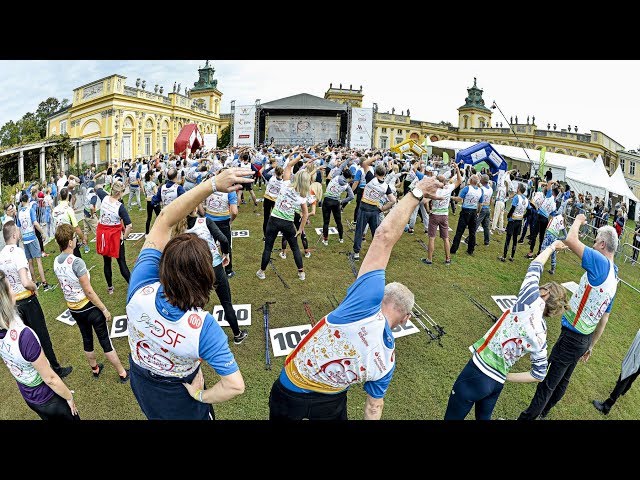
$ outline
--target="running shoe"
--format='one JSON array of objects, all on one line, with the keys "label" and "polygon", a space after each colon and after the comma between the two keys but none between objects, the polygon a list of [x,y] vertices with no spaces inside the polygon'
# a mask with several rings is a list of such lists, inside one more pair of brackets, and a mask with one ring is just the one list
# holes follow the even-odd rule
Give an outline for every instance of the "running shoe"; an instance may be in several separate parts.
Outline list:
[{"label": "running shoe", "polygon": [[298,278],[302,281],[304,281],[306,277],[306,276],[305,272],[298,272]]},{"label": "running shoe", "polygon": [[130,378],[129,370],[127,369],[125,369],[125,377],[123,377],[119,375],[119,382],[124,384],[128,382]]},{"label": "running shoe", "polygon": [[88,254],[90,250],[88,245],[85,245],[84,249],[84,253],[87,254]]},{"label": "running shoe", "polygon": [[342,238],[340,238],[339,241],[339,243],[343,244],[344,243],[344,239]]},{"label": "running shoe", "polygon": [[55,286],[47,283],[43,283],[43,291],[48,291],[52,290]]},{"label": "running shoe", "polygon": [[227,277],[230,278],[234,277],[236,274],[236,272],[235,271],[231,271],[227,273]]},{"label": "running shoe", "polygon": [[264,280],[266,277],[265,272],[261,270],[258,270],[256,273],[257,277],[262,280]]},{"label": "running shoe", "polygon": [[245,340],[248,335],[248,331],[246,330],[241,330],[239,334],[234,336],[234,344],[240,344]]},{"label": "running shoe", "polygon": [[92,368],[92,372],[94,379],[98,379],[104,368],[104,364],[101,363],[96,365],[97,369],[97,370]]},{"label": "running shoe", "polygon": [[353,259],[355,260],[359,260],[360,256],[359,257],[359,253],[353,253]]},{"label": "running shoe", "polygon": [[113,287],[108,287],[108,294],[113,295],[114,293],[114,287],[112,286]]},{"label": "running shoe", "polygon": [[287,257],[285,252],[283,251],[282,250],[279,254],[279,255],[282,259],[286,259]]},{"label": "running shoe", "polygon": [[432,265],[433,263],[432,261],[426,258],[421,258],[422,263],[426,264],[427,265]]},{"label": "running shoe", "polygon": [[328,240],[322,240],[322,244],[325,246],[328,246]]},{"label": "running shoe", "polygon": [[311,257],[311,253],[309,250],[308,252],[305,252],[304,256],[306,257],[304,258],[308,258]]}]

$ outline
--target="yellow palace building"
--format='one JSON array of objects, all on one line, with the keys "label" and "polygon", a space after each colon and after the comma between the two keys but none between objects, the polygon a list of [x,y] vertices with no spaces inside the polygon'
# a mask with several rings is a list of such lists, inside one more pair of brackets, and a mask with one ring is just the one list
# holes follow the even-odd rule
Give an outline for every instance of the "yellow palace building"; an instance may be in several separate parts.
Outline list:
[{"label": "yellow palace building", "polygon": [[[116,160],[121,160],[153,155],[158,150],[164,152],[173,151],[173,141],[185,124],[196,123],[202,133],[221,133],[220,106],[222,93],[218,90],[213,68],[208,61],[199,71],[199,78],[192,88],[182,92],[180,86],[174,84],[172,92],[164,93],[164,87],[156,85],[152,88],[138,78],[133,86],[127,85],[127,78],[117,74],[97,80],[74,89],[72,103],[67,109],[55,113],[48,119],[47,136],[67,133],[76,147],[75,160],[78,165],[106,163]],[[68,159],[61,159],[63,168],[68,167]]]}]

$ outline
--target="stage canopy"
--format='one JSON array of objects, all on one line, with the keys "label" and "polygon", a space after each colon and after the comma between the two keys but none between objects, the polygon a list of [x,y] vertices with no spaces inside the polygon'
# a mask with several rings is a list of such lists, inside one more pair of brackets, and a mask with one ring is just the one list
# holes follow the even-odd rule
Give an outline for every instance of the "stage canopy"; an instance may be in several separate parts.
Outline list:
[{"label": "stage canopy", "polygon": [[179,154],[184,158],[185,155],[182,155],[186,148],[189,148],[193,151],[203,146],[204,142],[203,138],[196,124],[192,123],[193,124],[186,124],[179,133],[174,142],[174,153]]},{"label": "stage canopy", "polygon": [[260,107],[264,110],[310,110],[333,111],[340,112],[347,111],[347,106],[342,104],[319,97],[305,93],[295,95],[261,104]]}]

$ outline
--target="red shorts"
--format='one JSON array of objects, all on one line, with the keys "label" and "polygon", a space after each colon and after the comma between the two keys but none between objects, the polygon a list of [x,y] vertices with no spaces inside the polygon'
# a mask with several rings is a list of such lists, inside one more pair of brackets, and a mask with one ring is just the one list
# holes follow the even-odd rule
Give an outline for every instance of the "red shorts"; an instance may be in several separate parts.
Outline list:
[{"label": "red shorts", "polygon": [[119,258],[120,243],[121,241],[122,225],[106,225],[98,223],[96,231],[96,250],[98,254],[109,257],[115,258]]}]

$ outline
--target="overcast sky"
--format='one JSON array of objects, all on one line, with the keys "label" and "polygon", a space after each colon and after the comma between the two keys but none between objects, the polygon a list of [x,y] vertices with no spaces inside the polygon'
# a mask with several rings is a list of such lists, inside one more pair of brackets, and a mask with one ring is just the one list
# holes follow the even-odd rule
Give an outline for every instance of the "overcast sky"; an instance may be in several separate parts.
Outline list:
[{"label": "overcast sky", "polygon": [[[363,87],[364,107],[371,107],[375,101],[382,113],[395,107],[397,114],[409,107],[412,119],[435,122],[448,121],[457,126],[457,108],[462,106],[475,76],[488,108],[494,99],[507,118],[518,116],[519,123],[525,123],[527,116],[535,115],[537,128],[546,129],[547,123],[557,124],[557,129],[578,126],[578,133],[589,133],[590,129],[602,131],[629,149],[637,149],[640,144],[640,132],[636,123],[640,99],[637,88],[640,71],[640,61],[487,61],[473,60],[429,61],[349,60],[269,61],[265,60],[219,61],[212,60],[219,89],[223,94],[222,112],[229,112],[229,102],[235,99],[236,105],[251,104],[259,97],[263,103],[299,93],[307,93],[323,97],[331,82],[335,85]],[[115,73],[127,76],[126,85],[134,86],[137,77],[147,81],[147,90],[153,90],[155,83],[164,86],[165,94],[172,91],[174,81],[191,88],[198,77],[197,69],[206,61],[168,60],[164,61],[132,60],[114,61],[67,60],[63,61],[0,61],[0,126],[9,120],[18,120],[24,113],[35,110],[39,102],[51,96],[71,99],[74,88]],[[492,117],[492,124],[504,120],[496,109]]]}]

